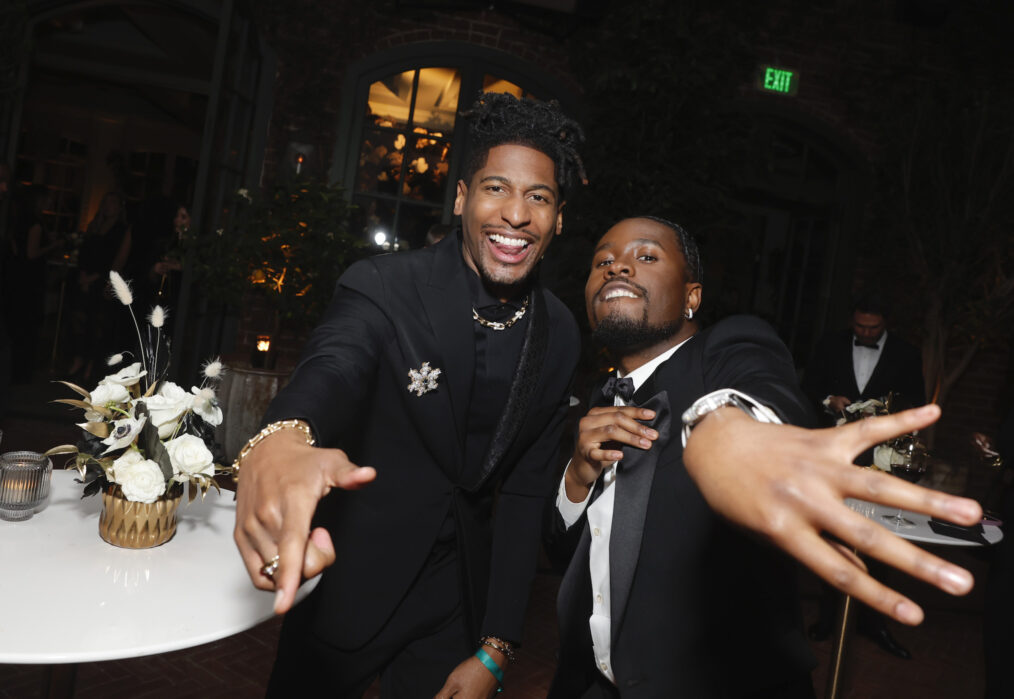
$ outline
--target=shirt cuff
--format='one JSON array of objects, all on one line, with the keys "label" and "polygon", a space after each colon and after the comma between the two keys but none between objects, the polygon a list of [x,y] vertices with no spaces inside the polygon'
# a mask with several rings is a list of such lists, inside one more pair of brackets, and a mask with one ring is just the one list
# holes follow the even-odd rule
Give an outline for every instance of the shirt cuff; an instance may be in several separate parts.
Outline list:
[{"label": "shirt cuff", "polygon": [[569,469],[570,463],[569,461],[561,479],[557,494],[556,507],[567,529],[569,529],[578,521],[588,505],[592,492],[590,487],[587,497],[581,502],[577,503],[572,502],[567,495],[565,482],[567,469]]}]

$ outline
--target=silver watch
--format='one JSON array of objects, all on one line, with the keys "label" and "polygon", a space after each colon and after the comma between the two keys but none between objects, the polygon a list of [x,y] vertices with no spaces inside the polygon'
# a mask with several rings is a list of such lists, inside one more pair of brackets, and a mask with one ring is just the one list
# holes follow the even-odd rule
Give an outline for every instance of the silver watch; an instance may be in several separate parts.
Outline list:
[{"label": "silver watch", "polygon": [[774,411],[747,395],[734,389],[720,389],[705,395],[694,402],[682,415],[682,443],[685,448],[691,431],[706,415],[722,407],[730,406],[739,408],[755,420],[766,423],[781,424],[781,420]]}]

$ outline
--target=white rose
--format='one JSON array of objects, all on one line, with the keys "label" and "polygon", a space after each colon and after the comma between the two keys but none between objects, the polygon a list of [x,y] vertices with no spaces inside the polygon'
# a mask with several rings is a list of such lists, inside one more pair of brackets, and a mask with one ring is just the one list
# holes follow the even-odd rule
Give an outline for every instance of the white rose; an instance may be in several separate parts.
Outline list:
[{"label": "white rose", "polygon": [[113,462],[113,481],[120,485],[126,500],[145,503],[151,503],[166,492],[166,482],[160,467],[156,462],[144,458],[137,450],[129,450]]},{"label": "white rose", "polygon": [[213,389],[209,387],[199,388],[195,386],[190,390],[194,395],[192,409],[207,423],[214,426],[220,425],[223,419],[223,414],[218,402],[217,397]]},{"label": "white rose", "polygon": [[143,399],[149,411],[151,421],[158,429],[159,438],[165,439],[172,436],[182,415],[191,408],[193,397],[173,382],[165,382],[156,395]]},{"label": "white rose", "polygon": [[108,446],[103,452],[103,455],[120,448],[126,447],[131,444],[140,432],[146,422],[146,418],[142,417],[138,419],[131,417],[114,420],[110,435],[101,441]]},{"label": "white rose", "polygon": [[141,370],[141,362],[136,362],[122,368],[115,373],[107,376],[102,380],[102,383],[113,383],[128,387],[138,383],[141,377],[145,375],[146,371]]},{"label": "white rose", "polygon": [[128,401],[130,396],[127,388],[120,384],[108,382],[104,379],[90,394],[90,401],[93,405],[100,406],[106,406],[112,403],[116,404]]},{"label": "white rose", "polygon": [[190,434],[185,434],[164,443],[175,475],[190,476],[197,475],[214,476],[213,456],[206,446],[201,438]]}]

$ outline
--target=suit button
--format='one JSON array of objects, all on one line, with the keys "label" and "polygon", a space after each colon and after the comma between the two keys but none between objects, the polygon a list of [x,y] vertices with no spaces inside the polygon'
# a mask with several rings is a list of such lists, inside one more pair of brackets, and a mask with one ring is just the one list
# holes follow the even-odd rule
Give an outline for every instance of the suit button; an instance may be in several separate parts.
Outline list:
[{"label": "suit button", "polygon": [[609,671],[608,670],[608,665],[604,662],[600,664],[600,667],[603,672]]},{"label": "suit button", "polygon": [[603,598],[601,594],[597,594],[595,600],[596,598],[596,603],[601,605],[603,602]]},{"label": "suit button", "polygon": [[593,535],[597,537],[601,535],[601,532],[599,528],[597,527],[593,529]]}]

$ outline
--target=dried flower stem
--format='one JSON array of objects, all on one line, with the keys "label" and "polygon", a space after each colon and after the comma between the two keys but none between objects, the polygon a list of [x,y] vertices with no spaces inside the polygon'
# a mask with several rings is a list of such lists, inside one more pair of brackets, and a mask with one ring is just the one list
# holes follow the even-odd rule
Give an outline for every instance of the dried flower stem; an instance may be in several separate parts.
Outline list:
[{"label": "dried flower stem", "polygon": [[136,330],[142,365],[145,372],[146,389],[150,382],[150,376],[147,371],[147,365],[145,360],[144,345],[137,320],[132,307],[133,298],[129,286],[119,273],[114,270],[110,270],[109,276],[115,295],[120,302],[128,308]]}]

